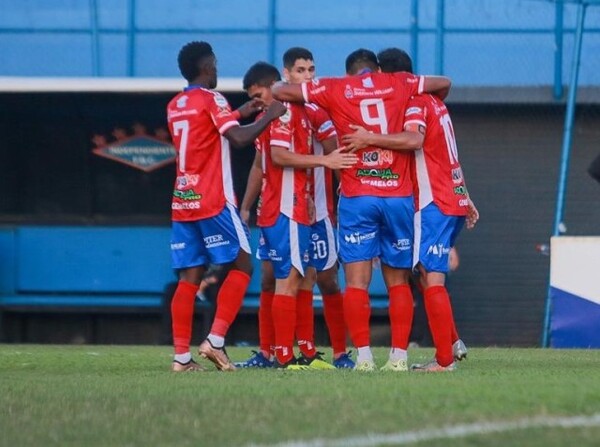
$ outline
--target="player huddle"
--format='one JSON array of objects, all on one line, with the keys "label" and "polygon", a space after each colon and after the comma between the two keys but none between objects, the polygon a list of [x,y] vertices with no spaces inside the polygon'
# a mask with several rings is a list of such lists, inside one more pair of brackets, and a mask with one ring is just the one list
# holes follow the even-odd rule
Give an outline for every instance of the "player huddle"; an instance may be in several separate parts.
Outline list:
[{"label": "player huddle", "polygon": [[[171,305],[175,351],[173,372],[203,370],[191,357],[190,344],[195,295],[207,264],[230,264],[231,268],[218,293],[216,314],[209,334],[199,348],[199,354],[226,372],[241,367],[271,367],[289,369],[353,368],[360,371],[376,370],[370,346],[368,289],[374,260],[379,258],[389,297],[392,348],[383,370],[408,371],[407,351],[413,315],[413,297],[409,282],[413,271],[417,271],[437,355],[430,363],[410,366],[415,371],[451,371],[467,351],[455,331],[449,296],[444,284],[449,252],[463,225],[474,226],[479,216],[468,194],[458,158],[451,120],[443,101],[451,86],[446,77],[414,76],[409,55],[397,48],[375,53],[361,48],[346,57],[346,77],[316,79],[313,55],[304,48],[290,48],[283,56],[285,82],[281,82],[277,68],[262,61],[250,67],[244,78],[244,88],[252,100],[233,112],[224,97],[213,90],[216,86],[216,60],[209,43],[192,41],[179,52],[179,68],[190,85],[167,105],[169,127],[177,153],[177,177],[173,198],[172,258],[181,277]],[[247,361],[233,365],[224,348],[225,335],[240,308],[252,273],[247,223],[250,208],[259,197],[257,221],[261,234],[257,257],[261,262],[261,289],[259,315],[260,349]],[[255,140],[256,155],[239,213],[233,192],[229,152],[231,146],[244,146]],[[333,350],[333,364],[326,363],[314,346],[313,288],[316,282],[322,294],[325,318]],[[333,210],[332,173],[337,170],[340,183],[337,219]],[[346,287],[342,294],[337,282],[338,256],[345,271]],[[346,330],[358,354],[355,363],[346,350]],[[240,127],[238,119],[260,112],[253,124]],[[297,341],[300,353],[296,358],[293,343]]]}]

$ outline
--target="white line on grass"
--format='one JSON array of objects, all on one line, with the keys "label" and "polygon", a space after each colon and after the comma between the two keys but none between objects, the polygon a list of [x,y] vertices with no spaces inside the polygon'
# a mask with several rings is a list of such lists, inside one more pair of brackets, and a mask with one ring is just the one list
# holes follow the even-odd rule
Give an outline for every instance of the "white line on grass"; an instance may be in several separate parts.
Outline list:
[{"label": "white line on grass", "polygon": [[364,436],[350,437],[339,439],[317,439],[305,441],[290,441],[270,445],[270,447],[364,447],[384,445],[403,445],[430,440],[460,438],[468,436],[544,427],[557,427],[566,428],[600,426],[600,412],[589,416],[560,417],[542,416],[522,419],[514,421],[482,422],[449,426],[438,429],[428,429],[388,434],[371,434]]}]

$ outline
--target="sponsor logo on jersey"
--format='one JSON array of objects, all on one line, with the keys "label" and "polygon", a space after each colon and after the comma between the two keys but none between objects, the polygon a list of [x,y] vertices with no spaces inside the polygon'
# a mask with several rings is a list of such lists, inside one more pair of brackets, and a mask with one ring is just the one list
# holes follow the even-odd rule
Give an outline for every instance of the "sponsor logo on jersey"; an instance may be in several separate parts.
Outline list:
[{"label": "sponsor logo on jersey", "polygon": [[344,96],[349,99],[353,97],[353,91],[350,85],[346,85],[344,92]]},{"label": "sponsor logo on jersey", "polygon": [[187,102],[189,98],[187,95],[182,95],[176,102],[176,107],[179,108],[185,108],[187,104]]},{"label": "sponsor logo on jersey", "polygon": [[371,77],[370,76],[363,79],[362,78],[362,83],[363,87],[368,88],[374,88],[374,85]]},{"label": "sponsor logo on jersey", "polygon": [[459,206],[462,207],[468,207],[469,205],[468,199],[460,199],[458,202]]},{"label": "sponsor logo on jersey", "polygon": [[220,93],[216,92],[213,92],[214,96],[214,101],[216,105],[220,108],[227,108],[229,104],[228,103],[225,97],[223,97]]},{"label": "sponsor logo on jersey", "polygon": [[399,251],[403,251],[410,250],[411,246],[411,242],[410,239],[399,239],[391,245],[393,248]]},{"label": "sponsor logo on jersey", "polygon": [[279,120],[280,122],[286,124],[290,122],[291,118],[291,113],[289,109],[279,118]]},{"label": "sponsor logo on jersey", "polygon": [[448,255],[450,251],[450,247],[444,247],[442,243],[438,244],[430,245],[428,249],[426,254],[428,255],[432,255],[440,257],[440,258],[445,255]]},{"label": "sponsor logo on jersey", "polygon": [[370,240],[375,238],[376,232],[372,232],[364,234],[362,234],[358,232],[355,232],[348,235],[344,235],[344,238],[345,242],[352,244],[360,244],[364,241]]},{"label": "sponsor logo on jersey", "polygon": [[467,194],[467,190],[465,186],[464,185],[460,185],[453,188],[454,194],[457,195],[465,195]]},{"label": "sponsor logo on jersey", "polygon": [[193,202],[173,202],[171,206],[172,211],[173,210],[189,210],[200,209],[201,207],[200,203],[199,201],[195,201]]},{"label": "sponsor logo on jersey", "polygon": [[410,107],[406,110],[405,115],[406,116],[418,114],[422,114],[422,108],[418,107]]},{"label": "sponsor logo on jersey", "polygon": [[178,199],[181,200],[188,201],[201,200],[202,198],[202,194],[197,193],[192,189],[183,190],[179,190],[175,189],[173,193],[173,197]]},{"label": "sponsor logo on jersey", "polygon": [[392,151],[388,150],[377,150],[375,151],[369,151],[363,152],[361,157],[363,165],[370,166],[378,166],[386,164],[391,164],[393,161],[393,155]]},{"label": "sponsor logo on jersey", "polygon": [[463,179],[462,169],[460,167],[452,169],[452,179],[454,183],[460,183],[464,180]]},{"label": "sponsor logo on jersey", "polygon": [[199,174],[184,174],[177,177],[176,181],[177,189],[182,190],[195,187],[199,182]]},{"label": "sponsor logo on jersey", "polygon": [[321,124],[321,125],[318,130],[319,133],[324,133],[333,127],[333,124],[331,120],[328,120]]},{"label": "sponsor logo on jersey", "polygon": [[223,235],[221,234],[215,234],[217,235],[212,235],[204,237],[204,243],[206,248],[214,248],[220,246],[229,245],[230,241],[229,240],[225,240]]},{"label": "sponsor logo on jersey", "polygon": [[399,178],[399,175],[395,173],[389,168],[383,169],[358,169],[356,176],[359,177],[370,177],[379,178],[383,180],[394,180]]}]

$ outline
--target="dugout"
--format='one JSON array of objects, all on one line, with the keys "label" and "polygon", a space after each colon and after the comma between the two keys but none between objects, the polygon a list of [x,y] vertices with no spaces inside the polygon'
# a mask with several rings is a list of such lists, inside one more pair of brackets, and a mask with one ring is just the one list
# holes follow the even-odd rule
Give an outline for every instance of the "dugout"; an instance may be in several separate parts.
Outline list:
[{"label": "dugout", "polygon": [[[565,103],[553,100],[551,89],[485,88],[457,88],[449,98],[461,159],[470,190],[483,216],[475,232],[464,232],[458,241],[462,266],[449,280],[455,315],[462,338],[470,345],[499,345],[534,346],[539,344],[550,259],[536,251],[536,245],[548,242],[554,207]],[[29,85],[0,92],[0,108],[6,112],[0,122],[0,224],[3,230],[35,227],[41,229],[62,226],[90,229],[112,227],[168,229],[170,195],[174,177],[173,165],[168,164],[146,171],[92,153],[100,137],[109,142],[139,134],[158,138],[166,127],[164,112],[167,102],[182,85],[180,81],[147,81],[133,78],[118,88],[105,80],[75,88],[67,80],[52,89]],[[90,341],[91,317],[66,313],[24,314],[3,324],[5,340],[33,342],[71,342],[83,331],[86,341],[121,343],[155,343],[160,337],[160,314],[103,314]],[[575,124],[566,212],[570,235],[597,234],[600,229],[600,187],[585,171],[599,151],[600,108],[597,89],[582,89]],[[235,191],[241,199],[254,153],[252,149],[231,151]],[[230,341],[253,341],[254,316],[242,317]],[[247,99],[237,86],[225,88],[224,93],[235,108]],[[385,318],[380,320],[373,332],[375,341],[385,345],[388,335]],[[0,290],[7,285],[7,250],[2,250],[0,265]],[[31,245],[28,251],[15,254],[21,259],[45,257]],[[126,283],[127,270],[113,276],[114,283]],[[222,80],[221,88],[230,81]]]}]

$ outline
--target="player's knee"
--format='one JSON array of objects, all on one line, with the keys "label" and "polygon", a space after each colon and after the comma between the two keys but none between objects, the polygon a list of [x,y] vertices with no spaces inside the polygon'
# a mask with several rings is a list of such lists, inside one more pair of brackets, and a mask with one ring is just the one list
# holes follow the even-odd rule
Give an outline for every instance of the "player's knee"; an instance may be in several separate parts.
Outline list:
[{"label": "player's knee", "polygon": [[317,282],[319,289],[323,295],[329,295],[334,294],[339,292],[339,285],[336,275],[325,274],[327,275],[317,275]]}]

